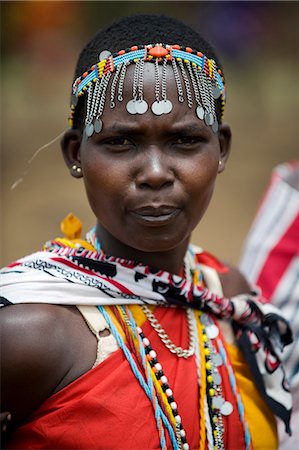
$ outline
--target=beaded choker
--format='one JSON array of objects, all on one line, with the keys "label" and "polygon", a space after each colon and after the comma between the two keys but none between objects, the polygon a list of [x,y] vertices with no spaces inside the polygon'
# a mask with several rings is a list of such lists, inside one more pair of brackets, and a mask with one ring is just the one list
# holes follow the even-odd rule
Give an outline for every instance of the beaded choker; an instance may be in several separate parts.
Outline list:
[{"label": "beaded choker", "polygon": [[127,69],[130,64],[135,63],[132,87],[132,99],[127,102],[126,109],[129,114],[143,114],[148,111],[149,106],[144,96],[143,84],[144,80],[144,62],[152,62],[155,67],[155,100],[150,107],[152,113],[158,116],[170,113],[173,107],[167,96],[167,89],[166,66],[168,65],[172,67],[177,90],[178,101],[182,103],[186,100],[189,108],[193,108],[194,103],[197,117],[205,122],[216,133],[218,129],[218,122],[216,112],[216,100],[220,99],[221,109],[221,119],[223,115],[226,95],[225,82],[221,71],[217,66],[214,60],[209,58],[202,53],[194,50],[189,47],[182,47],[178,45],[158,44],[149,44],[142,46],[133,46],[113,54],[105,50],[99,55],[99,62],[94,65],[73,83],[71,106],[70,126],[73,126],[73,119],[78,100],[81,96],[86,95],[86,112],[84,133],[87,138],[92,136],[94,132],[100,133],[103,126],[101,118],[105,107],[108,88],[110,84],[110,109],[116,108],[116,101],[123,102],[124,85]]}]

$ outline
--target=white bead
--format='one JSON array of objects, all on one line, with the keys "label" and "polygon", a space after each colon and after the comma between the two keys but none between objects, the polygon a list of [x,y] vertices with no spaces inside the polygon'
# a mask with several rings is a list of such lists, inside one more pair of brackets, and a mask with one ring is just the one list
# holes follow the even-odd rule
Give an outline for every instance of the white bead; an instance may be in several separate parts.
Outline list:
[{"label": "white bead", "polygon": [[172,402],[171,404],[170,402],[170,405],[173,410],[177,409],[177,405],[176,402]]},{"label": "white bead", "polygon": [[189,450],[189,446],[188,443],[184,443],[183,445],[183,449],[185,450]]},{"label": "white bead", "polygon": [[139,335],[140,334],[142,333],[142,329],[140,327],[136,327],[136,329]]},{"label": "white bead", "polygon": [[185,430],[183,429],[181,429],[180,432],[179,431],[181,437],[185,437],[186,435]]},{"label": "white bead", "polygon": [[157,370],[157,371],[162,370],[162,367],[160,363],[157,363],[156,362],[155,367]]},{"label": "white bead", "polygon": [[164,374],[160,379],[163,384],[166,384],[168,380],[166,376]]},{"label": "white bead", "polygon": [[172,396],[173,394],[172,390],[169,388],[165,391],[165,392],[168,397]]},{"label": "white bead", "polygon": [[175,416],[175,420],[179,425],[181,422],[181,417],[178,415]]},{"label": "white bead", "polygon": [[157,355],[155,351],[153,350],[152,349],[149,353],[149,355],[153,358],[155,358]]},{"label": "white bead", "polygon": [[143,338],[143,342],[145,346],[151,345],[150,344],[150,343],[148,339],[147,338]]}]

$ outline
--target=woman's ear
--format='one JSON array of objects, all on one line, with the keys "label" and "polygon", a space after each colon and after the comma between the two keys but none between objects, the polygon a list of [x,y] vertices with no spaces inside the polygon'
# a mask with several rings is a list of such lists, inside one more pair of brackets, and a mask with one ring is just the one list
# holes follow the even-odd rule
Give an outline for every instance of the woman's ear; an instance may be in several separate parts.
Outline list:
[{"label": "woman's ear", "polygon": [[70,171],[71,175],[77,178],[82,178],[82,171],[80,159],[80,150],[82,138],[82,134],[79,130],[75,129],[68,129],[64,134],[60,141],[63,156],[66,164]]},{"label": "woman's ear", "polygon": [[232,136],[230,126],[227,124],[221,124],[219,127],[218,135],[220,146],[220,153],[219,164],[218,173],[220,173],[224,170],[226,162],[228,159],[230,152],[231,144],[231,140]]}]

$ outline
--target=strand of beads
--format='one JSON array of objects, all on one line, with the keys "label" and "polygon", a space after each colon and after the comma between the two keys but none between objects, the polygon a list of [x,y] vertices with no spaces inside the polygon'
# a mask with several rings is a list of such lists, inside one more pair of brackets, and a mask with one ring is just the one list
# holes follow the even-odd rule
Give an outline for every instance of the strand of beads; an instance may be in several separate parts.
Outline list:
[{"label": "strand of beads", "polygon": [[[224,430],[222,418],[223,413],[220,409],[224,403],[221,386],[221,377],[217,368],[222,364],[222,359],[218,353],[217,354],[211,341],[217,334],[216,329],[216,325],[211,322],[209,317],[205,313],[200,313],[200,319],[202,334],[203,346],[203,350],[205,361],[205,366],[206,372],[205,376],[206,380],[206,390],[208,411],[210,418],[209,425],[211,424],[214,443],[214,448],[218,450],[224,450],[224,444],[223,439],[224,435]],[[214,324],[215,328],[211,328]]]},{"label": "strand of beads", "polygon": [[[173,425],[177,438],[179,449],[185,450],[189,450],[189,446],[186,439],[186,433],[182,425],[182,421],[177,409],[177,404],[173,396],[173,392],[168,384],[168,380],[163,371],[162,366],[157,359],[157,355],[151,346],[149,339],[145,337],[141,328],[137,326],[130,310],[126,306],[117,307],[118,311],[122,317],[122,321],[127,325],[131,332],[133,339],[133,343],[137,338],[138,348],[135,347],[142,359],[142,364],[146,374],[150,371],[155,386],[157,391],[160,395],[160,402],[163,409],[169,420]],[[149,379],[147,384],[151,384]]]},{"label": "strand of beads", "polygon": [[[148,385],[145,380],[143,375],[138,368],[134,360],[121,335],[115,326],[105,308],[101,306],[98,306],[99,311],[101,312],[108,325],[111,332],[115,338],[119,346],[122,350],[130,366],[133,373],[137,379],[140,385],[151,402],[156,415],[157,414],[156,420],[159,436],[160,442],[160,446],[162,450],[166,450],[166,446],[165,435],[162,423],[167,430],[169,434],[172,446],[174,450],[179,450],[173,428],[161,408],[156,398],[158,397],[152,398],[152,393]],[[157,420],[160,418],[162,420]]]},{"label": "strand of beads", "polygon": [[157,380],[160,384],[164,393],[165,393],[168,403],[171,408],[172,413],[176,423],[177,435],[182,443],[182,448],[185,450],[189,450],[189,446],[186,439],[186,433],[184,429],[181,421],[181,417],[178,412],[177,408],[177,404],[174,399],[173,392],[168,384],[168,380],[163,371],[162,365],[158,361],[156,352],[153,349],[148,338],[146,338],[141,328],[137,327],[136,329],[141,339],[143,345],[151,368]]}]

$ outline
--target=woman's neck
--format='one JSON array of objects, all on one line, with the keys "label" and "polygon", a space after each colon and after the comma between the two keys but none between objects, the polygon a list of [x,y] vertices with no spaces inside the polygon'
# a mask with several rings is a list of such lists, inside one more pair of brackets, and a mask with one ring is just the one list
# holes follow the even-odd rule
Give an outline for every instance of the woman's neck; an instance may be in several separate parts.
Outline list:
[{"label": "woman's neck", "polygon": [[142,264],[147,265],[155,269],[163,270],[175,274],[180,274],[184,264],[184,258],[186,253],[190,238],[188,238],[176,247],[167,251],[163,251],[147,252],[128,246],[115,238],[104,228],[98,225],[96,229],[96,234],[102,249],[106,254],[142,263]]}]

